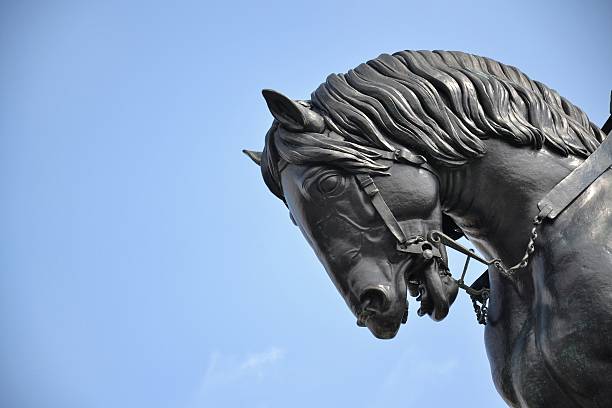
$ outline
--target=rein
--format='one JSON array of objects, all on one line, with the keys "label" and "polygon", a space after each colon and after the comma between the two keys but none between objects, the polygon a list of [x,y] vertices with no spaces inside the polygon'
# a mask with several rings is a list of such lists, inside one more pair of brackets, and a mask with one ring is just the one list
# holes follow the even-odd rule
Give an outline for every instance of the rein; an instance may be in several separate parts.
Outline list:
[{"label": "rein", "polygon": [[[419,235],[407,236],[380,193],[373,178],[368,174],[356,174],[355,176],[359,185],[368,196],[372,204],[388,229],[397,240],[396,249],[400,252],[411,254],[419,254],[427,260],[443,261],[441,253],[435,244],[445,245],[467,256],[461,276],[458,280],[452,277],[447,267],[442,273],[451,277],[459,287],[469,295],[473,304],[478,323],[487,325],[487,304],[490,292],[487,270],[469,287],[464,281],[470,259],[474,259],[483,264],[497,268],[504,277],[514,282],[515,272],[526,267],[535,249],[535,242],[538,236],[537,229],[545,219],[553,220],[562,212],[587,188],[605,172],[612,167],[612,131],[610,128],[608,136],[588,158],[555,186],[538,204],[539,213],[533,220],[533,226],[524,256],[518,263],[507,268],[500,259],[484,259],[439,230],[431,230],[426,237]],[[413,153],[407,149],[401,148],[392,152],[372,149],[378,153],[380,158],[411,165],[427,170],[439,179],[437,172],[429,165],[424,157]]]}]

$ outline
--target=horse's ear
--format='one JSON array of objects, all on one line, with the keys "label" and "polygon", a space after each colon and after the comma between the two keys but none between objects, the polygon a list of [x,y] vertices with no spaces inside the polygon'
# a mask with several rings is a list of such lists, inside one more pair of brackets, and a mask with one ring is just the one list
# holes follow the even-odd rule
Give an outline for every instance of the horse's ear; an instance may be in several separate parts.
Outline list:
[{"label": "horse's ear", "polygon": [[271,113],[286,129],[299,132],[310,131],[319,133],[323,131],[325,127],[324,120],[322,116],[310,109],[276,91],[268,89],[263,89],[262,94],[266,102]]},{"label": "horse's ear", "polygon": [[246,149],[241,151],[245,154],[254,162],[259,166],[261,165],[261,160],[262,152],[259,152],[247,150]]}]

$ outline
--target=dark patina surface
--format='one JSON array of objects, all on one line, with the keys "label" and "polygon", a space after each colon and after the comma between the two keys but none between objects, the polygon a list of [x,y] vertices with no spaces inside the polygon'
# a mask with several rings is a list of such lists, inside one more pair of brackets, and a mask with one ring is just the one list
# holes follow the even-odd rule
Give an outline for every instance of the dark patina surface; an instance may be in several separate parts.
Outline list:
[{"label": "dark patina surface", "polygon": [[[485,342],[495,385],[508,405],[526,407],[606,407],[612,402],[612,211],[611,141],[581,110],[544,85],[531,80],[515,68],[485,58],[457,52],[404,51],[393,55],[383,55],[341,75],[330,75],[308,101],[294,101],[272,90],[263,93],[275,121],[267,135],[264,153],[246,152],[260,166],[267,186],[287,205],[292,219],[309,242],[357,320],[379,338],[392,338],[407,318],[407,294],[420,300],[419,315],[428,315],[437,322],[447,316],[460,286],[488,308],[477,310],[485,327]],[[488,276],[482,276],[475,291],[448,272],[445,244],[468,254],[452,240],[464,234],[485,257],[472,256],[488,264]]]}]

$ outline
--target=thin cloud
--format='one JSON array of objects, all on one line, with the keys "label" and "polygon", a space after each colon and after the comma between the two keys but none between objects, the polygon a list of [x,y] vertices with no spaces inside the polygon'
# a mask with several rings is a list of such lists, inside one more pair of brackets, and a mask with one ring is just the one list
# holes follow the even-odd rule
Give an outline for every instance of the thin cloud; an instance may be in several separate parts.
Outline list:
[{"label": "thin cloud", "polygon": [[286,352],[282,349],[273,347],[269,349],[269,350],[251,355],[244,361],[240,367],[240,372],[247,372],[250,370],[259,370],[264,366],[275,362],[283,358]]},{"label": "thin cloud", "polygon": [[286,355],[286,350],[273,346],[263,351],[250,354],[242,358],[238,358],[234,355],[224,354],[217,352],[211,353],[199,387],[195,394],[194,401],[187,407],[201,407],[206,400],[214,393],[215,389],[224,387],[244,380],[245,381],[254,377],[261,382],[266,375],[266,371],[283,359]]}]

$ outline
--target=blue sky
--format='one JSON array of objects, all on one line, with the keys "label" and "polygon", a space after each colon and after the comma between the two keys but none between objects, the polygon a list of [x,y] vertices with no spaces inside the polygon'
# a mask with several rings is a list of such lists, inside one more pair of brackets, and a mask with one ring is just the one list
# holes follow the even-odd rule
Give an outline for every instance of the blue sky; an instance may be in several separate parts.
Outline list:
[{"label": "blue sky", "polygon": [[[391,404],[440,406],[444,403],[490,407],[503,406],[491,383],[480,326],[476,325],[469,300],[462,294],[444,323],[418,318],[413,303],[409,322],[392,341],[378,341],[366,330],[355,327],[355,321],[297,229],[290,222],[285,207],[266,190],[257,168],[239,151],[244,148],[260,149],[271,119],[259,90],[272,87],[294,98],[306,98],[331,72],[342,72],[381,53],[409,49],[463,50],[498,59],[553,87],[601,124],[606,120],[612,77],[612,4],[608,1],[563,2],[553,1],[204,2],[108,1],[3,2],[0,8],[0,315],[0,407],[21,408],[90,408],[313,407],[383,407]],[[451,265],[459,271],[464,259],[453,257]],[[482,270],[475,264],[470,274],[475,278]]]}]

